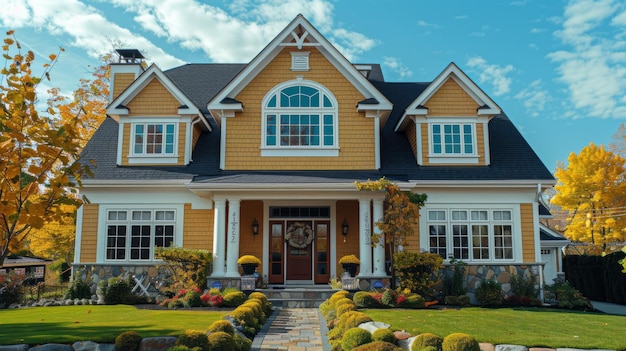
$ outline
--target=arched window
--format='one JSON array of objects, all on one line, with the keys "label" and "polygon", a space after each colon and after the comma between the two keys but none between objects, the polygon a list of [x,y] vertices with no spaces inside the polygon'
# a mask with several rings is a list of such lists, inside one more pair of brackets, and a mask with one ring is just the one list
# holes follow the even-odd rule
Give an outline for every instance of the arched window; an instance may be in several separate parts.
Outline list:
[{"label": "arched window", "polygon": [[263,100],[263,155],[270,156],[306,155],[317,156],[329,156],[338,154],[337,137],[337,104],[333,95],[321,85],[310,81],[300,80],[281,84],[270,91]]}]

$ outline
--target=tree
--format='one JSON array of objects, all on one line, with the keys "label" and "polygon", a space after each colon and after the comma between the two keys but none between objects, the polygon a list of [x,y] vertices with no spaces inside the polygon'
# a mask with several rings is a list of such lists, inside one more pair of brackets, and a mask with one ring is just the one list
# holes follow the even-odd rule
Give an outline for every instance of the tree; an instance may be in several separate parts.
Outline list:
[{"label": "tree", "polygon": [[74,195],[74,188],[88,169],[77,161],[81,147],[80,130],[83,126],[79,116],[58,118],[53,107],[48,107],[46,116],[36,110],[37,98],[36,89],[43,77],[49,79],[51,69],[57,61],[57,55],[50,55],[49,61],[43,65],[43,73],[40,78],[33,75],[32,68],[35,56],[31,50],[22,55],[20,43],[15,39],[14,31],[8,31],[2,48],[5,64],[0,74],[0,100],[2,109],[0,113],[0,180],[0,267],[9,253],[11,248],[18,247],[24,243],[33,229],[42,228],[45,223],[52,222],[64,223],[69,215],[64,205],[80,205],[80,200]]},{"label": "tree", "polygon": [[573,153],[569,154],[567,167],[559,165],[555,175],[557,179],[556,194],[552,199],[552,203],[559,206],[568,213],[568,221],[565,233],[567,237],[575,241],[586,242],[605,245],[611,242],[626,240],[626,187],[624,176],[626,170],[624,158],[614,152],[608,151],[602,146],[597,146],[592,143],[582,149],[579,155]]}]

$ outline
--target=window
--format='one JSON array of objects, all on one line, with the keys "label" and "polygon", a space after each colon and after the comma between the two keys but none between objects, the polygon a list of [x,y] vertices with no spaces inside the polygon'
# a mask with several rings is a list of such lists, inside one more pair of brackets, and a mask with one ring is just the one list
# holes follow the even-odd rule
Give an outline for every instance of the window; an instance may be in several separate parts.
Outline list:
[{"label": "window", "polygon": [[512,210],[508,209],[487,210],[441,209],[428,210],[428,227],[430,252],[438,254],[445,258],[452,258],[464,260],[485,261],[510,260],[514,259],[513,234],[513,225]]},{"label": "window", "polygon": [[474,129],[472,124],[452,124],[443,123],[439,124],[431,124],[432,154],[437,155],[474,155]]},{"label": "window", "polygon": [[175,123],[135,123],[133,126],[134,139],[133,150],[133,155],[146,155],[150,156],[167,155],[175,155]]},{"label": "window", "polygon": [[153,247],[172,247],[174,243],[175,227],[175,211],[171,210],[109,210],[107,214],[107,225],[106,252],[105,256],[107,260],[122,260],[129,261],[152,260],[154,253]]},{"label": "window", "polygon": [[[294,84],[289,84],[273,90],[264,100],[263,149],[268,150],[320,150],[337,149],[337,109],[334,97],[321,86],[312,82],[298,82]],[[261,155],[270,156],[278,156],[291,154],[266,152]],[[310,155],[329,155],[315,152]],[[306,155],[299,152],[298,155]]]}]

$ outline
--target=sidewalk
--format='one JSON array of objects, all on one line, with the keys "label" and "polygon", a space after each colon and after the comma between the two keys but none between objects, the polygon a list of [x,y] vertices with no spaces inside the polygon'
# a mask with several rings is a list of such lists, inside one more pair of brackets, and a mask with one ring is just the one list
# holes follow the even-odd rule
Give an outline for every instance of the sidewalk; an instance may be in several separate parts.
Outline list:
[{"label": "sidewalk", "polygon": [[256,351],[282,350],[299,351],[330,351],[330,347],[326,338],[327,329],[326,325],[317,308],[288,308],[286,309],[280,309],[271,316],[266,325],[254,338],[251,350]]},{"label": "sidewalk", "polygon": [[596,309],[604,313],[618,315],[622,315],[626,316],[626,306],[622,305],[604,302],[595,301],[591,301],[591,303],[595,309]]}]

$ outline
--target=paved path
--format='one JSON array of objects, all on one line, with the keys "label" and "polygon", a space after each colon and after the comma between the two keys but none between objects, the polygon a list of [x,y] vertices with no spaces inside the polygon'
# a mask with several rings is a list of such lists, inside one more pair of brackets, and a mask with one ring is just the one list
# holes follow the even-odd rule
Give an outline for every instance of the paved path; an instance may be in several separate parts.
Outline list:
[{"label": "paved path", "polygon": [[267,328],[260,331],[253,341],[252,350],[261,351],[278,350],[301,351],[325,351],[330,349],[326,340],[326,331],[325,322],[319,313],[318,308],[284,308],[275,312],[267,323]]}]

